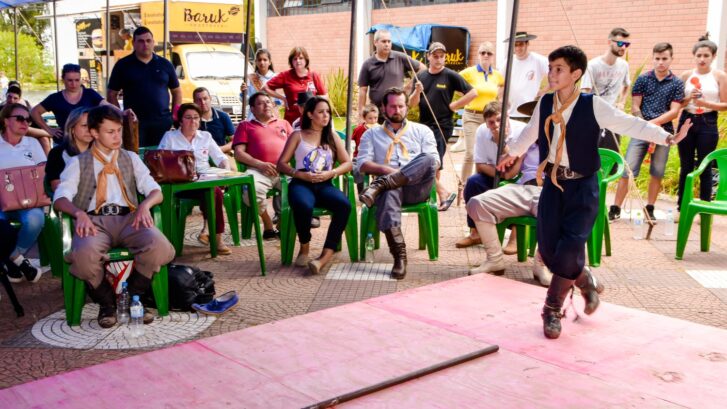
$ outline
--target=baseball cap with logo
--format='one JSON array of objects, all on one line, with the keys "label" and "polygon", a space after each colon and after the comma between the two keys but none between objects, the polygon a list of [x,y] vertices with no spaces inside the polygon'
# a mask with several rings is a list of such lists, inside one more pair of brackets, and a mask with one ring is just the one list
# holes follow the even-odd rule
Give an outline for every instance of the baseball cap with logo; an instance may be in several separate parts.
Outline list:
[{"label": "baseball cap with logo", "polygon": [[429,54],[433,53],[435,51],[440,50],[446,53],[446,47],[440,42],[434,42],[430,44],[428,51]]}]

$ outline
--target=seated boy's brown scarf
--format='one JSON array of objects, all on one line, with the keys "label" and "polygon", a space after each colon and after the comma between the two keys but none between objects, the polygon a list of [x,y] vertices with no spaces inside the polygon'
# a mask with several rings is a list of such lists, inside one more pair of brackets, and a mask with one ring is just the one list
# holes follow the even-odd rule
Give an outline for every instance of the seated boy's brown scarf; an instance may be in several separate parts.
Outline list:
[{"label": "seated boy's brown scarf", "polygon": [[[549,151],[551,145],[550,126],[551,122],[558,125],[560,129],[560,137],[558,141],[554,166],[551,168],[550,177],[553,184],[563,192],[563,188],[558,184],[556,176],[558,168],[562,157],[564,144],[566,136],[566,122],[562,114],[577,98],[581,93],[575,89],[571,96],[559,107],[559,100],[556,92],[553,96],[553,113],[546,118],[544,126],[544,131],[548,143]],[[548,162],[547,157],[537,167],[536,177],[538,185],[542,187],[543,181],[542,180],[544,169]]]},{"label": "seated boy's brown scarf", "polygon": [[137,208],[128,197],[124,180],[117,164],[117,159],[120,151],[118,149],[114,151],[110,162],[107,162],[104,156],[96,146],[96,144],[91,144],[91,152],[94,158],[103,164],[103,168],[99,174],[97,179],[96,198],[96,206],[95,211],[97,214],[106,201],[107,189],[107,175],[115,175],[120,185],[122,195],[128,206],[132,212]]}]

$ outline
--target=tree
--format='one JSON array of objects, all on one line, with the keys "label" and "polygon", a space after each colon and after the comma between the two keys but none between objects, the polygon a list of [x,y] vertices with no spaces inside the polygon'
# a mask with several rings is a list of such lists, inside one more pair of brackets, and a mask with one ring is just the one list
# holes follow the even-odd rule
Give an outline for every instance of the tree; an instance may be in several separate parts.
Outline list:
[{"label": "tree", "polygon": [[[24,33],[30,35],[38,45],[42,46],[43,41],[40,37],[45,33],[50,23],[50,19],[38,19],[39,16],[52,13],[52,5],[46,9],[46,3],[40,2],[17,8],[18,21],[17,24],[19,33]],[[0,15],[0,31],[14,32],[14,27],[13,19],[15,14],[13,8],[6,8]]]},{"label": "tree", "polygon": [[[21,33],[18,36],[18,53],[19,81],[24,84],[29,83],[51,83],[55,82],[54,67],[45,65],[43,55],[44,51],[42,47],[38,45],[34,36]],[[6,45],[0,48],[0,71],[5,71],[9,77],[14,76],[15,72],[14,49],[14,35],[12,31],[0,31],[0,44]]]}]

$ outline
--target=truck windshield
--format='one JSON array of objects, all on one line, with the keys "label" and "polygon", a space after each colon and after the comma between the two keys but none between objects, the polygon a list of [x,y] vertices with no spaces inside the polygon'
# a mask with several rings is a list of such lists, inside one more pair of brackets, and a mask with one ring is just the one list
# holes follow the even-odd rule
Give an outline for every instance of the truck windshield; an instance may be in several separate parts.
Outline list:
[{"label": "truck windshield", "polygon": [[237,53],[213,51],[207,52],[192,52],[186,54],[189,76],[193,79],[219,79],[242,78],[245,62],[242,53]]}]

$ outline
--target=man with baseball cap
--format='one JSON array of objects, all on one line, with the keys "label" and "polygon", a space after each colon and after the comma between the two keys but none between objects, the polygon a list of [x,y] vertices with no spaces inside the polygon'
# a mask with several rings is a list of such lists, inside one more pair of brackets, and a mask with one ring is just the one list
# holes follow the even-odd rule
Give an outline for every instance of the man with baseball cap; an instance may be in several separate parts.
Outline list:
[{"label": "man with baseball cap", "polygon": [[[456,72],[445,67],[446,55],[446,48],[441,42],[434,42],[428,47],[427,58],[429,63],[427,71],[417,73],[415,90],[409,102],[409,106],[419,105],[421,123],[429,127],[434,133],[440,160],[440,167],[436,174],[436,187],[440,202],[439,211],[446,211],[456,198],[456,193],[450,193],[439,181],[440,171],[443,167],[443,158],[446,151],[446,144],[453,131],[453,113],[467,104],[477,96],[477,91],[470,85]],[[455,92],[459,92],[465,95],[456,101],[452,102]],[[423,91],[426,98],[420,98]]]},{"label": "man with baseball cap", "polygon": [[[546,57],[536,53],[528,51],[530,41],[536,39],[537,35],[522,31],[516,33],[514,51],[515,58],[512,65],[509,99],[509,106],[508,115],[512,118],[516,118],[525,116],[517,111],[518,106],[531,101],[541,94],[539,93],[542,80],[547,77],[548,71],[548,61]],[[500,71],[505,73],[507,61],[505,60],[502,67],[500,67]],[[504,41],[509,41],[509,38]]]}]

